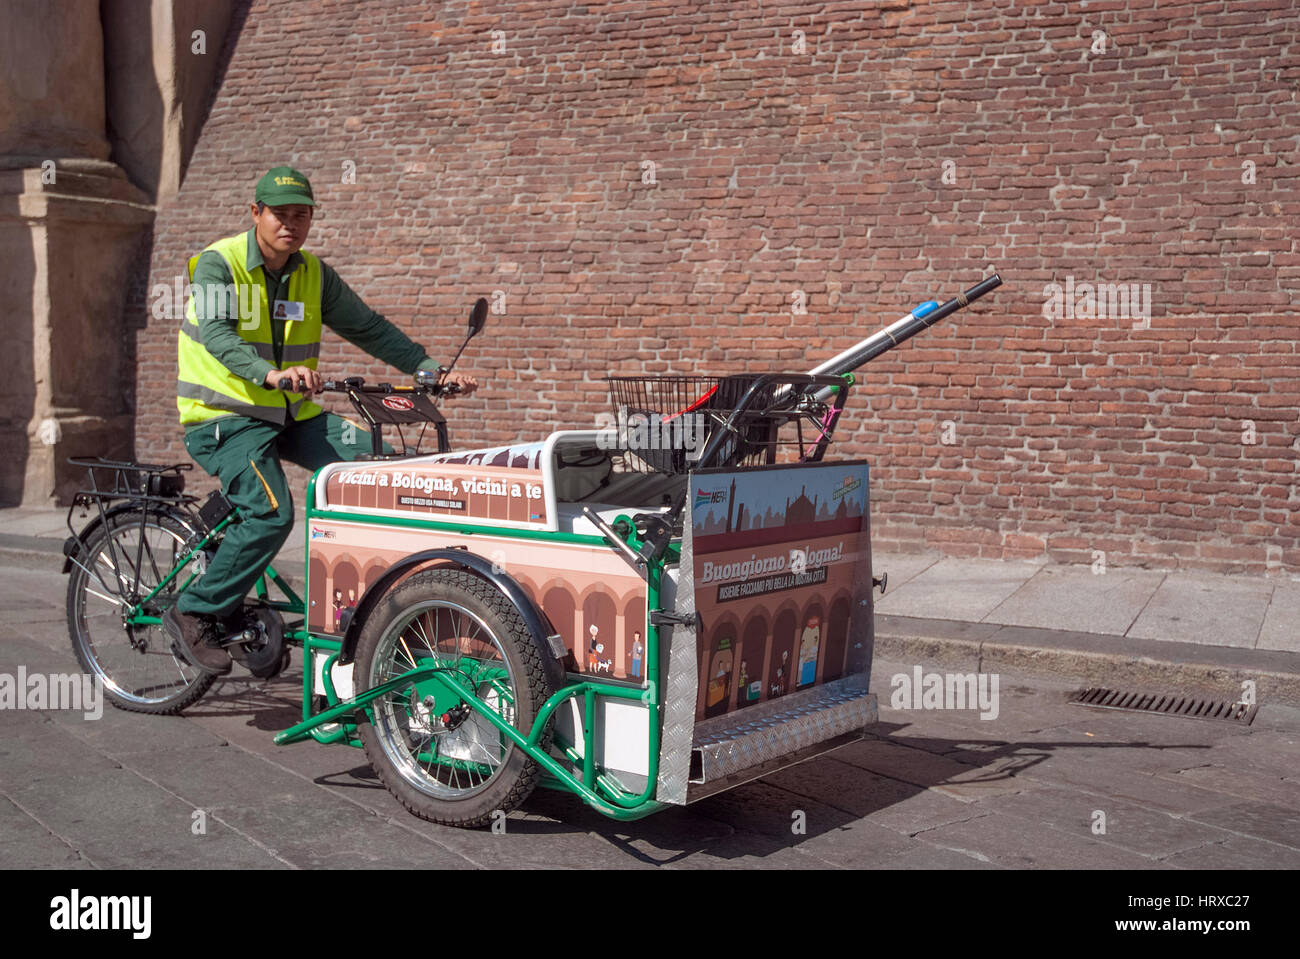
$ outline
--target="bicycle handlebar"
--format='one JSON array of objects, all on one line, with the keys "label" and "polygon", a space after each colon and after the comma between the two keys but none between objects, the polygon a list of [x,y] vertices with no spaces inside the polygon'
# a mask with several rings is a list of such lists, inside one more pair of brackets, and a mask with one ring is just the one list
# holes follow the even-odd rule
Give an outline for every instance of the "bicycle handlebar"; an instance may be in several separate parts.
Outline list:
[{"label": "bicycle handlebar", "polygon": [[[391,384],[383,383],[368,387],[361,377],[350,377],[341,381],[327,380],[322,383],[321,392],[337,392],[346,393],[356,390],[368,392],[398,392],[399,388],[394,388]],[[463,393],[461,385],[457,382],[437,383],[419,379],[417,373],[416,384],[413,388],[400,388],[402,392],[413,391],[424,393],[436,397]],[[277,382],[276,387],[283,391],[295,391],[296,386],[301,385],[301,380],[297,383],[290,377],[281,377]]]}]

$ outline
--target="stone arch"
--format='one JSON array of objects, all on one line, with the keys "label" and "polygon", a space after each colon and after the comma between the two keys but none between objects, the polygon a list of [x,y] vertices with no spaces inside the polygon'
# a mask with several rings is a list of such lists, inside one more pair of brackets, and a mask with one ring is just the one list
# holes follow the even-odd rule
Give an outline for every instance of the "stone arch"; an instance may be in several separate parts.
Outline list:
[{"label": "stone arch", "polygon": [[798,622],[798,609],[792,601],[781,604],[772,619],[772,636],[766,676],[765,700],[780,696],[794,689],[792,675],[796,662],[796,633]]},{"label": "stone arch", "polygon": [[826,619],[824,663],[821,677],[823,682],[839,678],[844,675],[848,646],[848,631],[852,605],[851,597],[848,592],[842,590],[836,594],[830,603]]},{"label": "stone arch", "polygon": [[647,639],[646,612],[645,596],[639,593],[625,601],[622,608],[620,637],[621,645],[618,661],[623,664],[623,674],[628,677],[640,681],[647,677],[645,654]]},{"label": "stone arch", "polygon": [[530,599],[536,602],[539,594],[536,586],[531,577],[511,571],[509,574],[519,585]]},{"label": "stone arch", "polygon": [[308,565],[308,629],[314,631],[324,631],[329,632],[333,630],[332,611],[329,600],[331,596],[328,568],[323,558],[317,555],[310,558]]},{"label": "stone arch", "polygon": [[766,691],[763,682],[767,662],[771,623],[767,609],[759,607],[747,617],[740,632],[737,672],[736,693],[737,708],[744,708],[762,700]]},{"label": "stone arch", "polygon": [[384,560],[372,559],[365,567],[360,579],[358,591],[358,596],[364,595],[364,591],[368,589],[389,568],[390,564]]},{"label": "stone arch", "polygon": [[820,596],[816,594],[802,610],[796,624],[796,642],[794,686],[800,688],[813,686],[817,681],[824,645],[826,626],[826,607]]},{"label": "stone arch", "polygon": [[581,653],[585,656],[585,648],[580,642],[576,599],[570,589],[559,579],[549,582],[541,594],[541,604],[543,611],[562,638],[570,652],[565,664],[567,670],[576,671],[578,667],[576,656]]},{"label": "stone arch", "polygon": [[359,597],[360,571],[360,563],[348,553],[336,558],[331,565],[331,591],[328,601],[328,612],[331,630],[337,632],[343,610],[354,606]]},{"label": "stone arch", "polygon": [[697,704],[697,716],[710,717],[722,714],[732,708],[735,672],[738,665],[736,655],[740,633],[740,623],[734,614],[728,612],[714,617],[707,630],[707,638],[701,644],[700,654],[701,678]]},{"label": "stone arch", "polygon": [[581,625],[579,639],[584,654],[579,660],[582,671],[610,676],[614,675],[617,628],[617,612],[614,596],[608,591],[599,589],[587,590],[580,608]]}]

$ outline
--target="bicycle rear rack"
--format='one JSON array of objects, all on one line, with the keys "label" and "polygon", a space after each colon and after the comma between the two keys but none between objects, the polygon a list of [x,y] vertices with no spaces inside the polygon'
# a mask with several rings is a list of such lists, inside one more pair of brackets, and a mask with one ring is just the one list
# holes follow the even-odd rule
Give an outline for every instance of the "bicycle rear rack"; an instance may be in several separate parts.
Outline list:
[{"label": "bicycle rear rack", "polygon": [[[94,505],[98,514],[98,525],[106,530],[112,507],[119,502],[132,502],[146,507],[141,512],[141,529],[151,507],[164,506],[190,507],[197,501],[196,497],[184,494],[184,472],[192,469],[192,464],[146,464],[110,460],[99,457],[68,457],[67,463],[87,469],[89,487],[76,492],[65,520],[70,535],[63,544],[63,553],[68,564],[76,564],[95,576],[106,590],[122,595],[121,583],[111,588],[99,570],[87,569],[78,557],[89,547],[73,526],[73,514],[77,509],[88,510]],[[116,569],[120,565],[111,536],[108,542],[112,564]],[[143,535],[137,553],[143,549]]]},{"label": "bicycle rear rack", "polygon": [[182,499],[185,482],[183,473],[192,469],[192,464],[184,463],[167,465],[145,464],[108,460],[101,457],[71,457],[66,460],[72,465],[87,469],[90,487],[78,491],[75,496],[103,500],[124,499],[157,500],[172,503]]}]

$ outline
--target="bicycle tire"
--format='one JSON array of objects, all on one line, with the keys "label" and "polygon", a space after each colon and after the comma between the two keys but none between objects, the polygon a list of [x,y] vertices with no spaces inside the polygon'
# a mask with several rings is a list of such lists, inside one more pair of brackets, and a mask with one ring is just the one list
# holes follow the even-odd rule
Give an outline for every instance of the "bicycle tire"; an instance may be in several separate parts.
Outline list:
[{"label": "bicycle tire", "polygon": [[[433,657],[478,697],[499,707],[497,712],[525,736],[540,708],[553,691],[540,650],[515,606],[498,590],[479,576],[459,570],[436,568],[416,574],[383,598],[366,622],[359,638],[354,674],[361,692]],[[471,710],[457,726],[447,728],[438,713],[456,705],[453,697],[433,681],[377,699],[356,729],[379,779],[410,813],[435,823],[470,828],[487,825],[525,801],[538,783],[541,768],[485,719]],[[552,729],[548,726],[540,747],[548,751]],[[447,649],[448,638],[454,637],[454,652]],[[436,707],[427,705],[428,695],[437,699]]]},{"label": "bicycle tire", "polygon": [[[69,577],[66,604],[67,623],[74,654],[84,670],[102,681],[105,698],[119,709],[157,715],[175,715],[197,701],[210,687],[216,677],[192,666],[184,657],[173,651],[162,625],[130,626],[123,621],[129,600],[149,593],[174,565],[193,529],[168,513],[144,508],[119,512],[93,530],[84,548],[75,554]],[[150,605],[159,615],[175,603],[183,572]],[[114,558],[132,573],[125,577],[114,565]],[[118,581],[115,593],[106,593],[116,572]],[[141,573],[135,582],[137,546]],[[142,514],[144,534],[141,544]]]}]

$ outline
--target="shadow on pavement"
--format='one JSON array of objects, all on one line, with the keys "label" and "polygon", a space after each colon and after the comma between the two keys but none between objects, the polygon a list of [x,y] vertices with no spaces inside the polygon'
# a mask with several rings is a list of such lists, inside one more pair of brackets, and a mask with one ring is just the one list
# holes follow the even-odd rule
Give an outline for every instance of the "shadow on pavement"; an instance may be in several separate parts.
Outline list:
[{"label": "shadow on pavement", "polygon": [[[508,819],[508,832],[519,836],[587,834],[599,836],[631,858],[647,865],[666,866],[701,854],[722,861],[759,860],[832,834],[881,831],[882,840],[907,841],[905,831],[886,835],[886,827],[865,820],[938,786],[958,787],[976,792],[991,785],[991,794],[1017,791],[996,789],[998,784],[1015,784],[1016,777],[1055,757],[1078,751],[1209,749],[1198,743],[1161,744],[1148,741],[1018,741],[971,736],[952,738],[896,735],[911,725],[884,722],[874,725],[864,740],[683,807],[671,807],[642,819],[621,824],[586,807],[578,798],[564,791],[540,788]],[[292,669],[268,683],[243,674],[228,677],[185,715],[191,719],[246,716],[246,726],[272,735],[301,721],[302,674]],[[318,786],[382,791],[383,786],[360,752],[341,758],[343,764],[362,761],[312,779]],[[865,748],[892,750],[889,763],[865,763],[852,751]],[[791,822],[801,813],[806,831],[795,835]],[[828,865],[821,852],[808,860],[811,866]],[[972,797],[964,804],[975,811],[978,802]],[[423,824],[433,831],[449,828]]]}]

